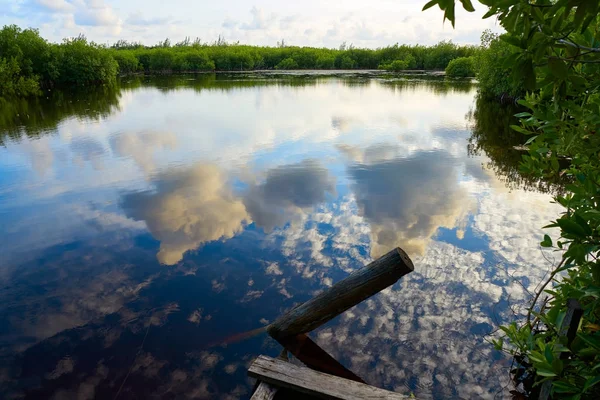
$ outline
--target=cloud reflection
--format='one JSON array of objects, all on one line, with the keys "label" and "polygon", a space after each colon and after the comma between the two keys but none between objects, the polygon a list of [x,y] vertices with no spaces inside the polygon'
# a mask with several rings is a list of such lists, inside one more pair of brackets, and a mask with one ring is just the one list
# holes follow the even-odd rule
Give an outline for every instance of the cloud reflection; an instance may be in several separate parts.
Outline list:
[{"label": "cloud reflection", "polygon": [[110,137],[110,145],[113,151],[118,155],[122,157],[131,157],[140,168],[147,174],[153,172],[155,167],[153,158],[154,154],[157,149],[172,149],[176,147],[177,143],[176,136],[171,132],[153,132],[133,132],[121,133]]},{"label": "cloud reflection", "polygon": [[315,160],[305,160],[300,163],[276,167],[267,171],[264,182],[252,183],[246,191],[240,195],[233,194],[228,173],[215,164],[198,164],[190,168],[174,169],[158,174],[153,182],[154,190],[125,194],[122,200],[122,205],[128,217],[145,221],[154,238],[161,242],[158,257],[159,262],[169,265],[175,264],[181,260],[186,251],[196,249],[206,242],[231,238],[242,231],[244,226],[253,221],[268,232],[293,220],[300,219],[304,211],[325,200],[326,192],[335,192],[334,181],[325,167]]},{"label": "cloud reflection", "polygon": [[380,147],[365,149],[361,161],[348,167],[349,174],[354,181],[352,189],[361,213],[370,224],[372,241],[371,256],[377,257],[397,246],[401,246],[410,254],[423,254],[427,243],[440,227],[453,228],[464,224],[472,205],[467,193],[457,182],[457,166],[454,159],[444,151],[426,152],[418,152],[406,158],[394,158],[394,148]]},{"label": "cloud reflection", "polygon": [[244,203],[254,222],[268,231],[272,231],[275,227],[283,225],[301,214],[303,210],[310,209],[315,205],[326,201],[326,192],[335,193],[335,181],[326,168],[317,160],[308,159],[296,164],[280,166],[267,171],[265,181],[251,186],[244,198]]},{"label": "cloud reflection", "polygon": [[226,175],[218,166],[211,164],[198,164],[191,168],[170,170],[157,175],[154,184],[155,190],[128,194],[123,197],[122,206],[129,217],[139,220],[144,220],[153,236],[162,243],[157,257],[160,263],[175,264],[181,259],[186,251],[198,248],[202,244],[209,241],[230,238],[242,230],[243,224],[247,219],[246,209],[242,201],[235,197],[230,189]]}]

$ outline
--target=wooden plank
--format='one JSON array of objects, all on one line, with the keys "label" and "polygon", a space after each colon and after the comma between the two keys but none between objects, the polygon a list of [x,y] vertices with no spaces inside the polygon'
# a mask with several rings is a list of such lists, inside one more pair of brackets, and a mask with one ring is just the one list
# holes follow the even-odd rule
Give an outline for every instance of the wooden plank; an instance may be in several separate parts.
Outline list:
[{"label": "wooden plank", "polygon": [[305,333],[294,337],[283,338],[279,342],[299,360],[308,367],[314,370],[359,382],[367,383],[351,371],[345,367],[313,341]]},{"label": "wooden plank", "polygon": [[[567,304],[567,309],[559,331],[558,336],[567,338],[567,347],[569,347],[576,336],[580,321],[583,314],[583,310],[579,302],[575,299],[568,299]],[[552,380],[547,380],[541,386],[538,400],[545,400],[549,399],[552,386]],[[555,352],[553,357],[560,358],[568,357],[568,353]]]},{"label": "wooden plank", "polygon": [[405,400],[409,397],[397,393],[388,391],[361,383],[337,377],[294,365],[286,362],[261,355],[253,362],[248,371],[249,376],[256,378],[276,386],[288,388],[321,398],[352,400],[364,399],[377,400],[383,399],[398,400]]},{"label": "wooden plank", "polygon": [[278,390],[278,388],[264,382],[260,382],[260,383],[251,398],[251,400],[273,400]]},{"label": "wooden plank", "polygon": [[279,339],[309,332],[327,322],[348,309],[395,283],[398,279],[414,270],[414,266],[408,255],[401,248],[396,248],[377,260],[354,272],[344,279],[313,298],[289,311],[266,328],[268,332],[274,339]]}]

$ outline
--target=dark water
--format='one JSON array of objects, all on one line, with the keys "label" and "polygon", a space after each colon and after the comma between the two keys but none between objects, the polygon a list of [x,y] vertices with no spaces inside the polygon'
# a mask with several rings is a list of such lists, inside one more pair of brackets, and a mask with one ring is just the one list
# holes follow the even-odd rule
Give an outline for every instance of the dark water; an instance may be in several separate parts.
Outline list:
[{"label": "dark water", "polygon": [[511,148],[520,141],[504,128],[512,113],[480,100],[473,85],[435,80],[355,76],[210,76],[132,79],[114,88],[75,94],[50,93],[43,99],[0,104],[0,376],[4,398],[103,399],[202,398],[248,398],[252,386],[245,369],[257,354],[277,355],[281,348],[264,333],[236,341],[242,333],[263,327],[290,307],[307,299],[397,245],[408,251],[416,271],[313,333],[314,340],[370,384],[423,398],[504,398],[508,393],[510,362],[485,341],[498,324],[512,318],[550,266],[539,248],[542,226],[559,212],[542,185],[525,181],[516,172],[520,154]]}]

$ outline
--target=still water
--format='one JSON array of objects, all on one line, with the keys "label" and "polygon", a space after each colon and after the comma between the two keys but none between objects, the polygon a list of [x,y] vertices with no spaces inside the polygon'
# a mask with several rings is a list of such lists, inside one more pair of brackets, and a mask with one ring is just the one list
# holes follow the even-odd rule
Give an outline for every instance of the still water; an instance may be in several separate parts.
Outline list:
[{"label": "still water", "polygon": [[502,398],[508,396],[510,362],[485,341],[498,324],[510,320],[549,269],[553,254],[541,254],[541,227],[559,213],[545,188],[517,177],[518,152],[512,150],[510,133],[504,129],[512,113],[476,99],[476,86],[415,77],[351,76],[239,75],[131,79],[114,88],[77,94],[48,93],[47,99],[0,104],[0,377],[3,397],[70,399],[201,398],[229,399],[248,398],[253,383],[246,376],[246,368],[257,354],[277,355],[281,348],[264,333],[246,337],[242,334],[264,326],[295,304],[304,301],[395,246],[403,247],[414,261],[415,270],[392,287],[352,309],[311,334],[316,342],[370,384],[423,398]]}]

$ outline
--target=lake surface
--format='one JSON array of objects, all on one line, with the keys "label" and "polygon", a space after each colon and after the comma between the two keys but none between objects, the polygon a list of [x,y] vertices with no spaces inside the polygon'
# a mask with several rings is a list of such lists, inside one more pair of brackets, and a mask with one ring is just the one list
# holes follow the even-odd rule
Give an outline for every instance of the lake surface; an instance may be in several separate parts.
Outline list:
[{"label": "lake surface", "polygon": [[416,271],[310,334],[317,343],[370,384],[423,398],[507,398],[510,361],[485,341],[499,323],[510,321],[551,266],[553,254],[542,254],[538,244],[544,234],[540,228],[560,212],[544,186],[523,180],[516,171],[520,154],[511,147],[518,142],[506,128],[511,112],[476,99],[476,85],[415,77],[343,75],[212,75],[130,79],[113,88],[76,94],[50,93],[43,99],[0,104],[0,377],[3,397],[93,399],[204,398],[227,399],[248,398],[253,384],[246,376],[247,365],[259,354],[277,356],[281,347],[264,333],[243,334],[268,324],[290,307],[311,297],[397,245],[409,252]]}]

